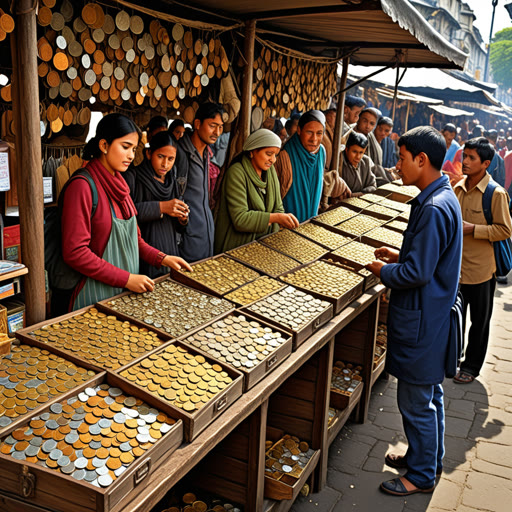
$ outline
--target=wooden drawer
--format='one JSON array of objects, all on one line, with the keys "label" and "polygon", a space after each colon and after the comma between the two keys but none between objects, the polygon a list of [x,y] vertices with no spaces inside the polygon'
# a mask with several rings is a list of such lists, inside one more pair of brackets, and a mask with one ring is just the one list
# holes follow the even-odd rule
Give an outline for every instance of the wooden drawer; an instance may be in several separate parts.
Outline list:
[{"label": "wooden drawer", "polygon": [[346,395],[332,388],[330,392],[330,406],[338,410],[342,410],[350,406],[355,403],[360,399],[364,385],[364,382],[359,382],[352,393],[350,395]]},{"label": "wooden drawer", "polygon": [[[129,466],[112,484],[105,488],[99,488],[92,484],[25,460],[18,460],[9,455],[0,454],[0,490],[23,499],[31,506],[45,507],[58,512],[109,512],[127,494],[139,486],[143,489],[146,478],[181,444],[183,436],[183,423],[178,419],[167,433]],[[111,386],[121,388],[123,394],[137,398],[153,407],[158,407],[157,401],[151,396],[136,390],[129,390],[116,375],[101,374],[93,381],[75,391],[75,396],[87,388],[106,383]],[[49,410],[51,406],[47,405],[41,413]]]},{"label": "wooden drawer", "polygon": [[364,285],[363,290],[365,291],[380,283],[380,279],[371,272],[367,270],[364,266],[358,263],[337,255],[330,253],[326,259],[339,263],[355,272],[364,277]]}]

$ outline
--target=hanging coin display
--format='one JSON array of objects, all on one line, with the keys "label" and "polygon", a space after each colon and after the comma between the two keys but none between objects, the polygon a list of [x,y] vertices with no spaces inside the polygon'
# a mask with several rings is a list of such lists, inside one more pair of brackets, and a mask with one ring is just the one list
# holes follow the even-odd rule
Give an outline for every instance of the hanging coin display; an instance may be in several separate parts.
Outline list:
[{"label": "hanging coin display", "polygon": [[[304,469],[315,452],[307,443],[294,436],[286,435],[275,443],[268,440],[266,442],[265,467],[265,475],[276,480],[281,480],[285,475],[294,479],[299,479]],[[294,485],[291,480],[290,485]]]},{"label": "hanging coin display", "polygon": [[185,339],[186,342],[206,352],[216,359],[230,364],[236,368],[250,369],[254,367],[287,341],[279,332],[274,331],[269,327],[263,326],[257,321],[249,319],[242,315],[231,315],[217,321]]},{"label": "hanging coin display", "polygon": [[305,239],[291,231],[286,229],[283,229],[260,240],[261,243],[268,246],[293,258],[301,263],[308,263],[317,259],[326,254],[326,250],[322,247],[309,240]]},{"label": "hanging coin display", "polygon": [[210,296],[182,285],[172,280],[165,280],[156,284],[153,292],[125,295],[116,299],[109,300],[106,304],[108,308],[166,332],[173,337],[178,337],[199,326],[208,323],[213,319],[233,309],[230,303],[222,299]]},{"label": "hanging coin display", "polygon": [[114,370],[127,364],[134,359],[160,346],[163,342],[155,333],[136,326],[127,321],[121,321],[114,316],[99,312],[96,308],[92,308],[88,311],[54,324],[47,325],[30,333],[30,335],[39,341],[50,344],[61,349],[74,354],[83,359],[92,361],[102,368]]},{"label": "hanging coin display", "polygon": [[285,326],[295,332],[297,332],[315,318],[319,316],[332,306],[330,303],[316,298],[291,286],[287,287],[249,306],[248,311],[256,313],[262,317],[267,318]]},{"label": "hanging coin display", "polygon": [[28,424],[15,430],[3,440],[0,446],[0,452],[16,459],[29,461],[70,476],[78,480],[83,480],[97,487],[108,487],[118,478],[140,457],[170,430],[175,421],[137,398],[125,395],[121,389],[103,384],[87,388],[82,392],[66,401],[51,405],[49,411],[32,418]]},{"label": "hanging coin display", "polygon": [[267,276],[263,276],[243,286],[224,296],[224,298],[242,306],[247,305],[258,300],[259,300],[284,287],[284,284],[274,279]]},{"label": "hanging coin display", "polygon": [[27,413],[54,397],[67,392],[93,377],[96,373],[78,366],[46,350],[22,344],[18,345],[13,344],[11,349],[11,353],[0,359],[0,428],[10,425],[14,419]]},{"label": "hanging coin display", "polygon": [[296,267],[300,264],[296,261],[258,242],[254,242],[247,245],[228,251],[228,254],[241,261],[271,276],[275,277]]},{"label": "hanging coin display", "polygon": [[353,235],[358,236],[363,234],[371,230],[380,226],[386,222],[386,221],[374,218],[363,214],[360,214],[346,221],[345,221],[337,226],[337,228]]},{"label": "hanging coin display", "polygon": [[232,378],[217,364],[211,364],[201,355],[192,354],[183,347],[172,344],[156,354],[150,355],[139,363],[123,371],[121,375],[141,388],[189,413],[196,412],[223,390],[232,383]]},{"label": "hanging coin display", "polygon": [[341,206],[315,217],[315,220],[322,223],[330,226],[334,226],[357,215],[357,212],[345,207]]},{"label": "hanging coin display", "polygon": [[350,242],[351,238],[336,233],[316,224],[309,223],[298,226],[295,231],[332,250],[334,250]]}]

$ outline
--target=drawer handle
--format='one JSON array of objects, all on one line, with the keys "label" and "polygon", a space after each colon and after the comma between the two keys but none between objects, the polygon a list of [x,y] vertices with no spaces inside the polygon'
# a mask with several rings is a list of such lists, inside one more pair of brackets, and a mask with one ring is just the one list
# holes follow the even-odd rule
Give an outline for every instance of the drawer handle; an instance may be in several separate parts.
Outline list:
[{"label": "drawer handle", "polygon": [[215,407],[215,412],[219,412],[221,410],[226,406],[228,402],[227,395],[225,395],[222,397],[216,402]]},{"label": "drawer handle", "polygon": [[149,457],[144,464],[138,469],[134,475],[134,485],[136,486],[141,482],[149,475],[151,466],[151,460]]},{"label": "drawer handle", "polygon": [[271,369],[274,366],[278,359],[277,355],[274,355],[268,359],[267,362],[267,371]]},{"label": "drawer handle", "polygon": [[21,492],[22,498],[33,498],[35,494],[36,484],[36,476],[31,472],[27,466],[23,466],[22,470],[22,474],[20,476]]},{"label": "drawer handle", "polygon": [[320,317],[319,317],[317,318],[316,318],[313,324],[313,331],[315,331],[320,325]]}]

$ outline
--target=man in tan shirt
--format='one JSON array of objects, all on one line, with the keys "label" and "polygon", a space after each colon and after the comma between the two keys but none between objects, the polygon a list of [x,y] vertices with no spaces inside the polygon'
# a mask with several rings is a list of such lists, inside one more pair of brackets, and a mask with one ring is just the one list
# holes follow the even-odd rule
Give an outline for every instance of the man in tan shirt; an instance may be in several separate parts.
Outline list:
[{"label": "man in tan shirt", "polygon": [[458,383],[470,383],[478,376],[485,359],[488,344],[490,321],[492,313],[496,280],[495,275],[496,267],[493,247],[492,243],[510,238],[512,234],[512,225],[509,209],[509,197],[504,188],[498,186],[493,193],[491,207],[493,225],[488,225],[485,218],[482,203],[483,195],[491,177],[487,169],[494,156],[494,148],[483,136],[467,141],[464,148],[462,170],[465,177],[455,185],[454,190],[461,207],[463,221],[463,249],[461,271],[461,290],[464,300],[464,320],[469,306],[471,322],[464,358],[460,365],[460,370],[453,380]]}]

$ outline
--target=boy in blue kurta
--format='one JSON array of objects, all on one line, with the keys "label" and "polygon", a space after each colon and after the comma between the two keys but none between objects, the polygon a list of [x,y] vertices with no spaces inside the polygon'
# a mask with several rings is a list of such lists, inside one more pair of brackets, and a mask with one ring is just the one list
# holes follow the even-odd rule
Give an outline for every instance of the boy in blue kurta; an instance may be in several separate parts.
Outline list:
[{"label": "boy in blue kurta", "polygon": [[442,381],[445,375],[445,362],[448,345],[451,306],[455,303],[460,272],[462,245],[462,219],[459,205],[448,179],[439,172],[447,149],[443,136],[432,127],[418,127],[404,134],[399,140],[400,158],[396,167],[405,185],[415,185],[422,191],[411,203],[411,215],[400,252],[387,248],[376,249],[375,255],[378,260],[366,267],[380,277],[383,283],[392,290],[388,318],[388,349],[386,370],[398,379],[397,398],[408,443],[408,449],[405,455],[388,454],[385,459],[388,466],[407,469],[405,476],[381,483],[381,490],[390,494],[403,496],[419,492],[433,492],[436,475],[441,474],[444,451],[444,414]]}]

